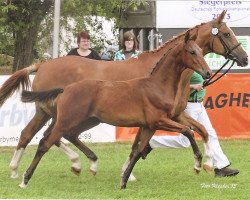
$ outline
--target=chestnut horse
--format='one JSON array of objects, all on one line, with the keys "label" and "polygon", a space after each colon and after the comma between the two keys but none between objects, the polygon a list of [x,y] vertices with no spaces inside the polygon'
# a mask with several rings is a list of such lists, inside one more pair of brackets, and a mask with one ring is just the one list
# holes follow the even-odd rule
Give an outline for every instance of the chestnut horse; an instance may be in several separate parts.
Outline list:
[{"label": "chestnut horse", "polygon": [[[4,84],[0,90],[0,106],[6,101],[8,97],[14,93],[22,84],[24,88],[28,85],[29,80],[28,75],[33,72],[37,72],[32,87],[34,91],[39,91],[52,89],[58,87],[64,88],[66,86],[74,82],[86,79],[115,80],[126,80],[138,77],[144,77],[148,75],[156,64],[170,48],[183,41],[184,34],[180,34],[179,36],[166,42],[163,46],[156,50],[142,53],[137,59],[132,59],[116,62],[108,62],[91,60],[74,56],[68,56],[51,60],[41,64],[36,64],[18,71],[13,74]],[[238,65],[245,66],[248,62],[247,55],[241,46],[239,46],[234,34],[232,31],[223,21],[226,12],[224,10],[217,19],[194,27],[194,28],[189,29],[192,34],[196,33],[198,34],[196,42],[202,49],[204,55],[210,52],[214,52],[216,53],[237,61]],[[10,164],[13,178],[17,177],[17,169],[25,148],[34,136],[44,125],[50,118],[44,110],[40,105],[36,105],[36,112],[34,116],[21,133],[19,142]],[[80,163],[77,154],[73,152],[62,143],[61,142],[60,147],[69,157],[73,161],[72,168],[76,173],[80,173]],[[91,161],[91,170],[95,172],[96,170],[96,162],[97,158],[95,154],[85,146],[81,146],[80,150],[84,152]],[[187,84],[189,80],[187,79],[180,82],[183,87],[183,90],[189,90]],[[179,111],[186,105],[185,101],[186,97],[179,103]],[[218,33],[212,32],[212,30],[218,30]],[[183,96],[181,91],[179,91],[179,95]]]},{"label": "chestnut horse", "polygon": [[[71,141],[78,138],[79,134],[97,125],[101,122],[107,123],[115,126],[130,127],[143,127],[138,144],[131,152],[131,161],[123,175],[121,188],[125,188],[129,176],[135,163],[140,157],[142,151],[152,136],[155,130],[164,130],[168,131],[181,132],[193,139],[191,129],[187,126],[178,123],[174,121],[177,106],[178,98],[183,98],[177,95],[178,87],[181,77],[182,72],[187,68],[194,70],[205,78],[209,78],[212,73],[203,57],[202,51],[198,45],[191,39],[188,31],[184,41],[166,53],[156,66],[149,77],[123,81],[84,80],[71,84],[65,88],[64,93],[62,88],[54,89],[48,91],[38,92],[32,92],[24,91],[21,99],[25,102],[35,102],[44,107],[48,115],[57,120],[50,128],[50,133],[47,133],[40,142],[35,157],[30,166],[24,174],[23,180],[19,187],[26,187],[39,162],[45,153],[49,150],[51,146],[57,142],[63,137]],[[195,156],[197,159],[197,168],[201,168],[201,161],[199,149],[196,149]],[[206,144],[208,141],[208,136],[206,131],[201,136]]]}]

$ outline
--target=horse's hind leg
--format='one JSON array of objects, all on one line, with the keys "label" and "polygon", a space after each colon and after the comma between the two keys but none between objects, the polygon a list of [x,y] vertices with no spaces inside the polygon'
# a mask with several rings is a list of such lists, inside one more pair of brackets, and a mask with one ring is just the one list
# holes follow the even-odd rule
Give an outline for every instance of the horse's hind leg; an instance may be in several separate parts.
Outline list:
[{"label": "horse's hind leg", "polygon": [[[207,160],[206,161],[203,165],[203,169],[208,173],[211,174],[213,169],[213,154],[212,150],[209,145],[208,140],[208,134],[206,130],[203,125],[198,122],[184,112],[178,117],[177,121],[182,124],[192,128],[195,131],[201,136],[204,142],[205,156]],[[192,145],[191,140],[190,142],[191,144],[194,151],[194,148],[196,148],[195,145],[197,146],[197,144],[193,145],[195,144]],[[186,133],[182,133],[186,136],[188,136],[184,134]]]},{"label": "horse's hind leg", "polygon": [[36,109],[36,112],[34,116],[25,128],[22,130],[18,145],[15,151],[11,161],[10,163],[11,173],[11,178],[17,178],[18,176],[18,172],[17,172],[20,161],[26,147],[32,139],[37,132],[42,128],[49,119],[50,117],[44,112],[40,109]]}]

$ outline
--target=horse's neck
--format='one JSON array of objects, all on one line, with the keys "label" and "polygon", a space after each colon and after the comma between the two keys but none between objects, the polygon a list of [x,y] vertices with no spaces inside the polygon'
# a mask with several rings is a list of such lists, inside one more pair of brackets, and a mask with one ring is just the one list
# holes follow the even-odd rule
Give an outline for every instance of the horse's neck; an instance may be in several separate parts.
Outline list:
[{"label": "horse's neck", "polygon": [[166,56],[157,64],[156,68],[152,73],[151,77],[150,77],[154,83],[158,84],[159,89],[168,91],[169,93],[169,89],[172,88],[175,93],[171,94],[175,96],[179,83],[181,79],[181,75],[184,69],[183,64],[180,60],[180,55],[178,55],[181,47],[177,47],[177,49],[174,49],[170,54]]},{"label": "horse's neck", "polygon": [[[155,62],[155,63],[166,54],[169,50],[173,48],[178,44],[183,41],[184,36],[185,36],[184,32],[176,37],[171,39],[166,42],[161,46],[158,49],[146,52],[143,52],[139,57],[139,59],[148,60],[149,58],[152,62],[153,59]],[[202,24],[194,27],[190,29],[190,34],[194,34],[197,32],[198,34],[195,42],[197,43],[199,47],[203,50],[203,54],[205,55],[210,52],[210,50],[208,46],[210,40],[212,43],[212,37],[209,30],[211,29],[211,22],[207,22],[207,23]]]}]

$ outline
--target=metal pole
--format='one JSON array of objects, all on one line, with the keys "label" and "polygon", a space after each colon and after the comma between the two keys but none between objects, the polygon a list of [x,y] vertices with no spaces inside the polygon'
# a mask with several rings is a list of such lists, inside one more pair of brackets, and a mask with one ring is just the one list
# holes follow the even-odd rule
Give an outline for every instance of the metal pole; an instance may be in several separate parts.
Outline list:
[{"label": "metal pole", "polygon": [[141,28],[143,29],[140,29],[138,37],[139,45],[139,50],[142,51],[146,50],[145,47],[144,39],[145,35],[145,29]]},{"label": "metal pole", "polygon": [[154,29],[151,29],[149,32],[148,38],[149,42],[149,50],[153,50],[154,48]]},{"label": "metal pole", "polygon": [[60,6],[61,0],[55,0],[54,3],[54,21],[53,38],[53,53],[52,57],[55,58],[59,57],[58,56],[59,40],[59,31],[60,15]]}]

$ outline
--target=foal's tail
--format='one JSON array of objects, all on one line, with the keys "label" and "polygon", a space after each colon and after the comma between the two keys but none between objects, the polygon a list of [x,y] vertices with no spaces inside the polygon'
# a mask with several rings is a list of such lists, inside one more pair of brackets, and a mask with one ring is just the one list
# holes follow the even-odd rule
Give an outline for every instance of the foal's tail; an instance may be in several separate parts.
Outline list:
[{"label": "foal's tail", "polygon": [[40,63],[37,63],[23,69],[16,71],[10,78],[6,80],[0,89],[0,108],[5,102],[15,91],[20,89],[20,86],[22,86],[22,89],[26,89],[31,85],[29,77],[29,74],[37,71],[40,65]]},{"label": "foal's tail", "polygon": [[51,100],[54,100],[61,92],[62,94],[64,90],[61,88],[58,88],[54,89],[46,91],[36,92],[28,91],[24,90],[21,95],[21,98],[22,102],[47,102]]}]

